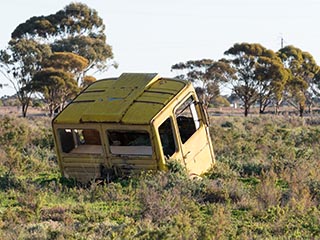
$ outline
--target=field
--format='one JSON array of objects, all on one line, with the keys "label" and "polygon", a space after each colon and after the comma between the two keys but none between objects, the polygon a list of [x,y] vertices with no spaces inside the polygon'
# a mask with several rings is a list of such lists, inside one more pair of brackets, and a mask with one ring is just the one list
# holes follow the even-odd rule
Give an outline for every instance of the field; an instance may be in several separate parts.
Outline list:
[{"label": "field", "polygon": [[302,119],[294,116],[252,116],[245,118],[241,116],[219,116],[211,117],[211,132],[217,163],[201,180],[190,180],[182,166],[173,160],[169,162],[170,172],[146,173],[108,183],[94,182],[86,186],[82,186],[73,181],[62,178],[59,171],[53,144],[49,118],[38,115],[25,119],[8,113],[0,116],[0,239],[164,239],[320,239],[320,128],[317,118]]}]

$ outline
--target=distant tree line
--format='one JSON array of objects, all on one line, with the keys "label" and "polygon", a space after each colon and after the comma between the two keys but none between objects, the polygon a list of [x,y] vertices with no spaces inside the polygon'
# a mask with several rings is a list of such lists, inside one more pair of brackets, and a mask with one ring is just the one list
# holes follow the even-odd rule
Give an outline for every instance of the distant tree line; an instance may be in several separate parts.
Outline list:
[{"label": "distant tree line", "polygon": [[195,60],[174,64],[170,69],[180,73],[177,78],[188,80],[195,83],[199,96],[206,106],[216,98],[220,96],[220,90],[222,86],[229,86],[231,90],[242,102],[245,116],[249,114],[250,109],[254,104],[258,104],[260,113],[264,113],[267,107],[273,105],[277,112],[281,104],[284,100],[299,111],[301,117],[307,109],[311,110],[315,100],[319,98],[320,92],[320,68],[316,63],[311,54],[293,46],[287,46],[281,49],[277,52],[267,49],[261,45],[256,43],[236,43],[224,53],[227,57],[216,61],[209,59]]},{"label": "distant tree line", "polygon": [[105,26],[102,19],[98,15],[97,11],[81,3],[71,3],[61,10],[53,14],[46,16],[35,16],[22,23],[15,28],[11,35],[11,39],[6,48],[0,51],[0,71],[4,75],[14,88],[18,99],[22,107],[22,115],[25,117],[32,98],[35,93],[40,94],[43,99],[49,106],[50,115],[52,115],[54,109],[59,106],[63,107],[67,101],[71,99],[84,87],[96,79],[88,73],[93,72],[106,70],[109,66],[117,66],[112,60],[113,54],[111,46],[106,43]]},{"label": "distant tree line", "polygon": [[[0,72],[4,75],[14,88],[19,102],[22,108],[22,114],[25,118],[32,99],[36,93],[49,106],[50,116],[57,107],[63,108],[67,102],[74,98],[79,91],[95,80],[94,73],[98,71],[105,71],[109,66],[118,67],[113,60],[113,54],[111,46],[106,43],[105,26],[97,11],[81,3],[71,3],[61,10],[48,16],[35,16],[20,24],[14,29],[7,47],[0,51]],[[248,115],[253,105],[259,105],[259,113],[264,113],[268,106],[274,106],[277,112],[281,104],[285,101],[296,108],[302,117],[307,108],[311,110],[320,93],[320,69],[311,54],[293,46],[286,46],[277,52],[267,49],[258,43],[236,43],[224,53],[226,57],[217,61],[210,59],[192,60],[175,64],[170,69],[178,73],[177,77],[194,83],[200,98],[207,108],[211,102],[221,100],[221,87],[229,87],[234,95],[241,100],[244,110],[244,116]]]}]

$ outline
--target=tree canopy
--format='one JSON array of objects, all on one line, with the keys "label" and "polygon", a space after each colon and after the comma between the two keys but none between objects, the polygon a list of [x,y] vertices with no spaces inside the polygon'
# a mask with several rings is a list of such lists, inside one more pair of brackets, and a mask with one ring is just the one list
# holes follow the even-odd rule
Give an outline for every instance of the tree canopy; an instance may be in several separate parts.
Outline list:
[{"label": "tree canopy", "polygon": [[[113,57],[112,47],[106,43],[105,25],[96,10],[90,8],[86,5],[82,3],[71,3],[61,10],[53,14],[46,16],[39,16],[32,17],[25,22],[18,25],[12,33],[12,39],[37,39],[37,42],[48,44],[51,48],[52,52],[72,52],[85,58],[89,61],[87,67],[83,69],[83,77],[90,69],[95,69],[98,71],[106,70],[110,65],[117,66],[117,64],[113,62],[108,63]],[[80,85],[82,79],[78,79]]]},{"label": "tree canopy", "polygon": [[[45,79],[38,76],[34,78],[35,74],[43,70],[48,72],[48,68],[53,68],[61,72],[70,73],[77,82],[78,87],[83,86],[89,82],[82,82],[87,76],[90,70],[93,72],[106,70],[112,63],[115,67],[117,65],[109,61],[113,59],[113,54],[111,46],[106,42],[105,27],[102,18],[100,18],[96,10],[90,8],[86,5],[81,3],[71,3],[61,10],[53,14],[45,16],[35,16],[20,24],[13,31],[7,48],[0,51],[0,63],[1,73],[11,82],[15,89],[22,107],[23,116],[26,116],[31,97],[35,90],[41,88],[35,88],[40,82],[33,84],[30,82],[34,79],[43,79],[43,84],[46,84]],[[45,76],[43,71],[40,75]]]},{"label": "tree canopy", "polygon": [[230,66],[225,60],[216,61],[209,59],[204,59],[200,60],[191,60],[184,63],[183,62],[175,64],[171,67],[171,70],[177,70],[183,73],[177,76],[178,78],[190,81],[194,83],[196,87],[197,92],[200,98],[203,102],[206,108],[208,107],[210,102],[215,98],[220,95],[220,84],[227,82],[230,77],[232,78],[234,73],[233,69]]},{"label": "tree canopy", "polygon": [[281,89],[286,79],[286,72],[280,60],[274,52],[265,48],[261,45],[256,43],[251,44],[249,43],[235,43],[232,47],[225,51],[225,55],[229,56],[231,65],[236,71],[236,78],[231,81],[235,94],[243,101],[245,114],[247,117],[251,106],[257,102],[260,104],[260,112],[263,112],[266,106],[270,104],[271,96],[274,94],[276,98],[278,96],[274,92],[281,92]]},{"label": "tree canopy", "polygon": [[79,89],[72,73],[67,72],[62,69],[56,69],[51,67],[42,70],[42,71],[36,73],[33,78],[32,85],[33,90],[36,91],[41,92],[49,107],[49,113],[52,117],[54,109],[58,107],[62,108],[67,100],[75,96],[79,91]]},{"label": "tree canopy", "polygon": [[1,72],[10,82],[16,91],[17,97],[22,107],[22,114],[25,118],[29,106],[31,97],[33,92],[28,90],[30,89],[28,86],[32,80],[34,74],[41,69],[41,65],[42,61],[48,57],[51,53],[51,49],[45,44],[40,44],[35,41],[31,39],[20,39],[14,40],[14,39],[9,42],[9,46],[5,49],[0,51],[0,66]]},{"label": "tree canopy", "polygon": [[102,19],[99,16],[96,10],[90,8],[86,5],[81,3],[71,3],[61,10],[53,14],[46,16],[36,16],[32,17],[25,22],[18,25],[11,35],[12,39],[25,38],[38,38],[47,39],[51,37],[64,38],[71,36],[75,36],[82,35],[94,37],[99,38],[105,38],[104,29],[105,31],[105,26]]},{"label": "tree canopy", "polygon": [[[105,32],[106,26],[96,10],[89,7],[85,4],[75,2],[52,14],[32,17],[17,26],[13,31],[7,47],[0,51],[0,71],[8,80],[14,88],[22,107],[22,115],[26,116],[31,97],[37,91],[43,95],[48,104],[55,105],[62,105],[79,90],[96,80],[93,75],[98,71],[107,70],[110,66],[117,67],[113,59],[112,47],[108,44]],[[251,107],[255,104],[259,105],[260,113],[264,113],[266,108],[272,104],[278,107],[284,99],[298,109],[301,117],[307,107],[311,108],[320,95],[320,68],[311,54],[293,46],[287,46],[281,49],[276,53],[257,43],[236,43],[224,52],[227,58],[216,61],[211,59],[190,60],[172,65],[170,70],[179,72],[177,78],[193,82],[199,95],[206,107],[220,97],[221,86],[231,86],[232,93],[237,95],[243,103],[244,113],[247,116]],[[50,89],[55,83],[58,89]],[[53,90],[57,91],[53,95]]]},{"label": "tree canopy", "polygon": [[277,112],[280,105],[284,100],[297,108],[301,117],[307,105],[310,108],[319,97],[320,93],[320,68],[316,63],[312,55],[293,46],[287,46],[281,49],[276,53],[268,49],[257,43],[236,43],[224,53],[229,58],[216,61],[210,59],[194,60],[179,63],[172,66],[170,70],[175,70],[181,73],[177,78],[192,81],[195,85],[197,92],[199,96],[207,106],[212,99],[219,97],[221,86],[225,84],[231,86],[233,93],[242,101],[245,116],[247,116],[252,105],[259,104],[259,113],[264,113],[267,107],[271,105],[275,106]]},{"label": "tree canopy", "polygon": [[278,51],[278,54],[281,59],[283,64],[290,72],[290,78],[287,85],[287,101],[299,110],[300,116],[302,116],[305,110],[307,103],[310,107],[313,103],[313,99],[315,96],[319,96],[320,77],[319,75],[320,71],[320,67],[316,63],[313,57],[309,52],[305,52],[298,48],[293,46],[286,46]]},{"label": "tree canopy", "polygon": [[79,78],[79,75],[82,71],[88,65],[88,60],[76,54],[68,52],[58,52],[53,54],[47,59],[43,63],[43,69],[35,74],[31,85],[33,91],[40,92],[49,106],[50,115],[53,115],[53,110],[57,108],[58,106],[62,109],[68,100],[74,97],[80,90],[77,83],[77,79]]}]

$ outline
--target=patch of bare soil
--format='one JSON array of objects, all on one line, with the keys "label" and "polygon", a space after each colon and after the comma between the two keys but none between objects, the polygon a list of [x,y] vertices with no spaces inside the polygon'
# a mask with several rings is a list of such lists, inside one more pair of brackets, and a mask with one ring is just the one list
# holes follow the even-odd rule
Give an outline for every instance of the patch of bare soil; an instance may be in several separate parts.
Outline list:
[{"label": "patch of bare soil", "polygon": [[[13,116],[22,116],[22,112],[21,107],[13,106],[0,106],[0,116],[6,116],[4,115]],[[29,107],[27,112],[27,116],[46,116],[48,113],[48,111],[44,110],[39,108]]]}]

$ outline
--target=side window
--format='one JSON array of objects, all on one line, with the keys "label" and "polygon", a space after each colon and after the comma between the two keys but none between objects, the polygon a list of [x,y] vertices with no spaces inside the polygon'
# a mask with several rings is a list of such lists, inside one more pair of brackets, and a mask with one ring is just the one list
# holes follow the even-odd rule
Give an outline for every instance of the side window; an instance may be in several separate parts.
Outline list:
[{"label": "side window", "polygon": [[182,143],[185,143],[196,131],[200,126],[200,121],[197,113],[196,108],[193,97],[189,97],[176,111],[175,113]]},{"label": "side window", "polygon": [[61,144],[61,148],[64,153],[69,153],[90,154],[100,154],[102,153],[102,149],[100,135],[99,131],[95,129],[58,129],[58,135],[60,139]]},{"label": "side window", "polygon": [[166,157],[170,157],[171,156],[175,153],[176,149],[173,132],[172,123],[169,117],[167,120],[162,123],[158,129],[161,141],[163,152]]},{"label": "side window", "polygon": [[150,137],[148,132],[138,131],[130,131],[112,130],[108,130],[107,133],[110,149],[111,154],[118,155],[140,155],[144,156],[146,155],[148,156],[152,155],[152,149],[151,144]]}]

